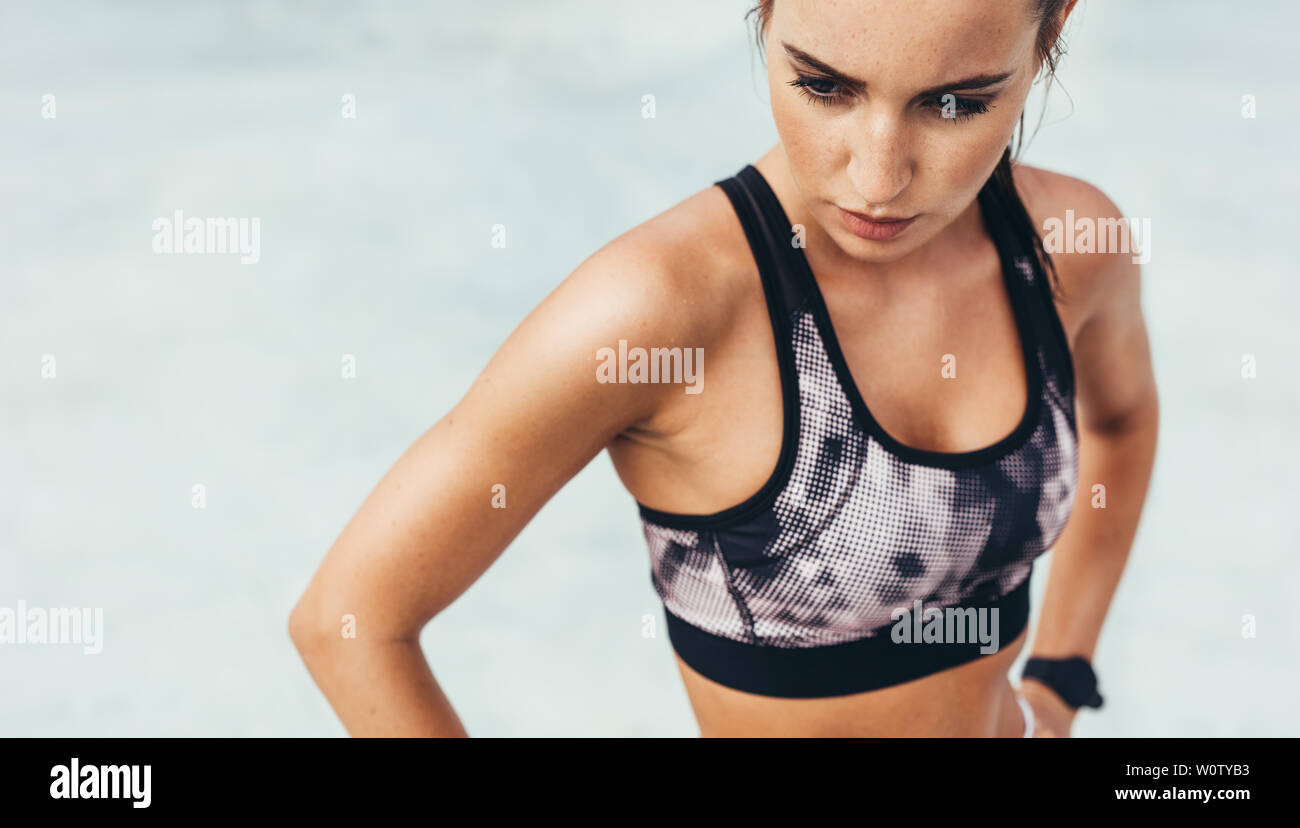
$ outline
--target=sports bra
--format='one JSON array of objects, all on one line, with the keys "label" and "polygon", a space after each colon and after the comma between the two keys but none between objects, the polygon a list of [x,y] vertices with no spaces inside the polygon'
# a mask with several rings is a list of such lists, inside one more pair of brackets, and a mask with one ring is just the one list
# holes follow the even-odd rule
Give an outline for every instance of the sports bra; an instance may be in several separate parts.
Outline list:
[{"label": "sports bra", "polygon": [[[1077,486],[1078,458],[1072,355],[1042,267],[1031,248],[1011,229],[1001,195],[990,179],[977,196],[984,221],[998,251],[1023,354],[1028,390],[1023,418],[1011,433],[985,448],[953,454],[902,445],[877,424],[852,379],[819,288],[778,197],[755,166],[747,165],[733,177],[718,181],[740,220],[759,271],[776,343],[784,411],[782,445],[776,467],[761,489],[738,505],[707,515],[667,513],[637,503],[650,556],[652,585],[662,601],[671,646],[688,666],[712,681],[756,695],[802,698],[848,695],[898,684],[981,658],[992,645],[1013,641],[1029,624],[1029,580],[1034,560],[1049,549],[1065,528]],[[929,633],[937,614],[947,616],[947,636]],[[975,637],[977,615],[997,634]]]}]

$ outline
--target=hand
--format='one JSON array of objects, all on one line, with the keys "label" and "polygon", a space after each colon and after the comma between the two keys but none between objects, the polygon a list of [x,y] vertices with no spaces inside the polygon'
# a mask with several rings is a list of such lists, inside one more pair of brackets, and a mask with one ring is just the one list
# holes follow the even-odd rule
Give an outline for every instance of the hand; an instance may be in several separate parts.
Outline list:
[{"label": "hand", "polygon": [[1034,737],[1068,737],[1077,711],[1069,707],[1050,686],[1031,678],[1022,679],[1017,691],[1029,704],[1034,713],[1035,719]]}]

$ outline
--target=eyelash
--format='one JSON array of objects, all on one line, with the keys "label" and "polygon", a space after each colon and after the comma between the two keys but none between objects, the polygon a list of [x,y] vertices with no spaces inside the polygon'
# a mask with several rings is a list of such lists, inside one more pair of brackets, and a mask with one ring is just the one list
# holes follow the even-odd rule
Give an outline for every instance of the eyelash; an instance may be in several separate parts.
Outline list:
[{"label": "eyelash", "polygon": [[[816,92],[814,85],[827,84],[839,88],[835,81],[820,77],[800,75],[788,83],[791,87],[795,87],[808,101],[828,106],[842,101],[845,96],[842,91],[828,92]],[[986,101],[954,95],[954,117],[944,119],[958,121],[965,120],[987,112],[991,105]],[[941,112],[944,106],[943,95],[931,100],[931,104]]]},{"label": "eyelash", "polygon": [[801,75],[790,81],[789,85],[796,88],[809,101],[829,106],[840,101],[844,97],[841,92],[827,93],[820,93],[814,90],[813,86],[817,84],[829,84],[838,88],[838,84],[828,79],[817,77]]}]

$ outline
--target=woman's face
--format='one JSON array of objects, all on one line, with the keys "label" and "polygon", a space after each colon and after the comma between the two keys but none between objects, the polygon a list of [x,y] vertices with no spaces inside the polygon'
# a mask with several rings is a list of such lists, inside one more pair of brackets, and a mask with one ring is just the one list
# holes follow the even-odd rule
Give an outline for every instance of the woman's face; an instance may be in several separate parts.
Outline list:
[{"label": "woman's face", "polygon": [[[796,184],[815,221],[847,254],[860,261],[892,262],[921,247],[969,206],[998,163],[1014,132],[1038,67],[1035,46],[1038,25],[1033,16],[1033,0],[776,0],[766,33],[768,75],[774,120]],[[842,211],[889,219],[915,219],[906,225],[863,224]]]}]

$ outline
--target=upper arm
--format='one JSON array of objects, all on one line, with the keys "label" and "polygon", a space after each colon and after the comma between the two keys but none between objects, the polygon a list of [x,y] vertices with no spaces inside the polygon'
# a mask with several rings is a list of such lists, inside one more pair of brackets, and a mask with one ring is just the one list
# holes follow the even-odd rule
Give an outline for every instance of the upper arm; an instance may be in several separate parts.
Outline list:
[{"label": "upper arm", "polygon": [[[1095,432],[1122,428],[1136,417],[1152,417],[1157,413],[1158,398],[1141,298],[1141,271],[1138,252],[1131,244],[1093,252],[1051,252],[1075,321],[1072,353],[1081,425]],[[1028,209],[1042,232],[1049,217],[1064,222],[1068,209],[1076,220],[1094,221],[1095,241],[1107,236],[1104,222],[1129,218],[1099,189],[1078,179],[1041,170],[1033,170],[1017,178]]]},{"label": "upper arm", "polygon": [[1145,320],[1141,306],[1140,267],[1125,255],[1103,266],[1108,272],[1101,276],[1100,295],[1094,308],[1083,323],[1073,350],[1081,423],[1093,431],[1104,431],[1124,426],[1135,417],[1155,415],[1158,399]]},{"label": "upper arm", "polygon": [[626,339],[669,345],[700,333],[702,327],[678,302],[673,272],[638,234],[625,235],[588,259],[529,314],[498,350],[457,405],[411,445],[382,478],[332,546],[295,611],[290,625],[309,634],[337,626],[341,615],[351,612],[370,638],[410,638],[484,572],[543,504],[622,430],[654,415],[664,386],[597,382],[597,351]]}]

